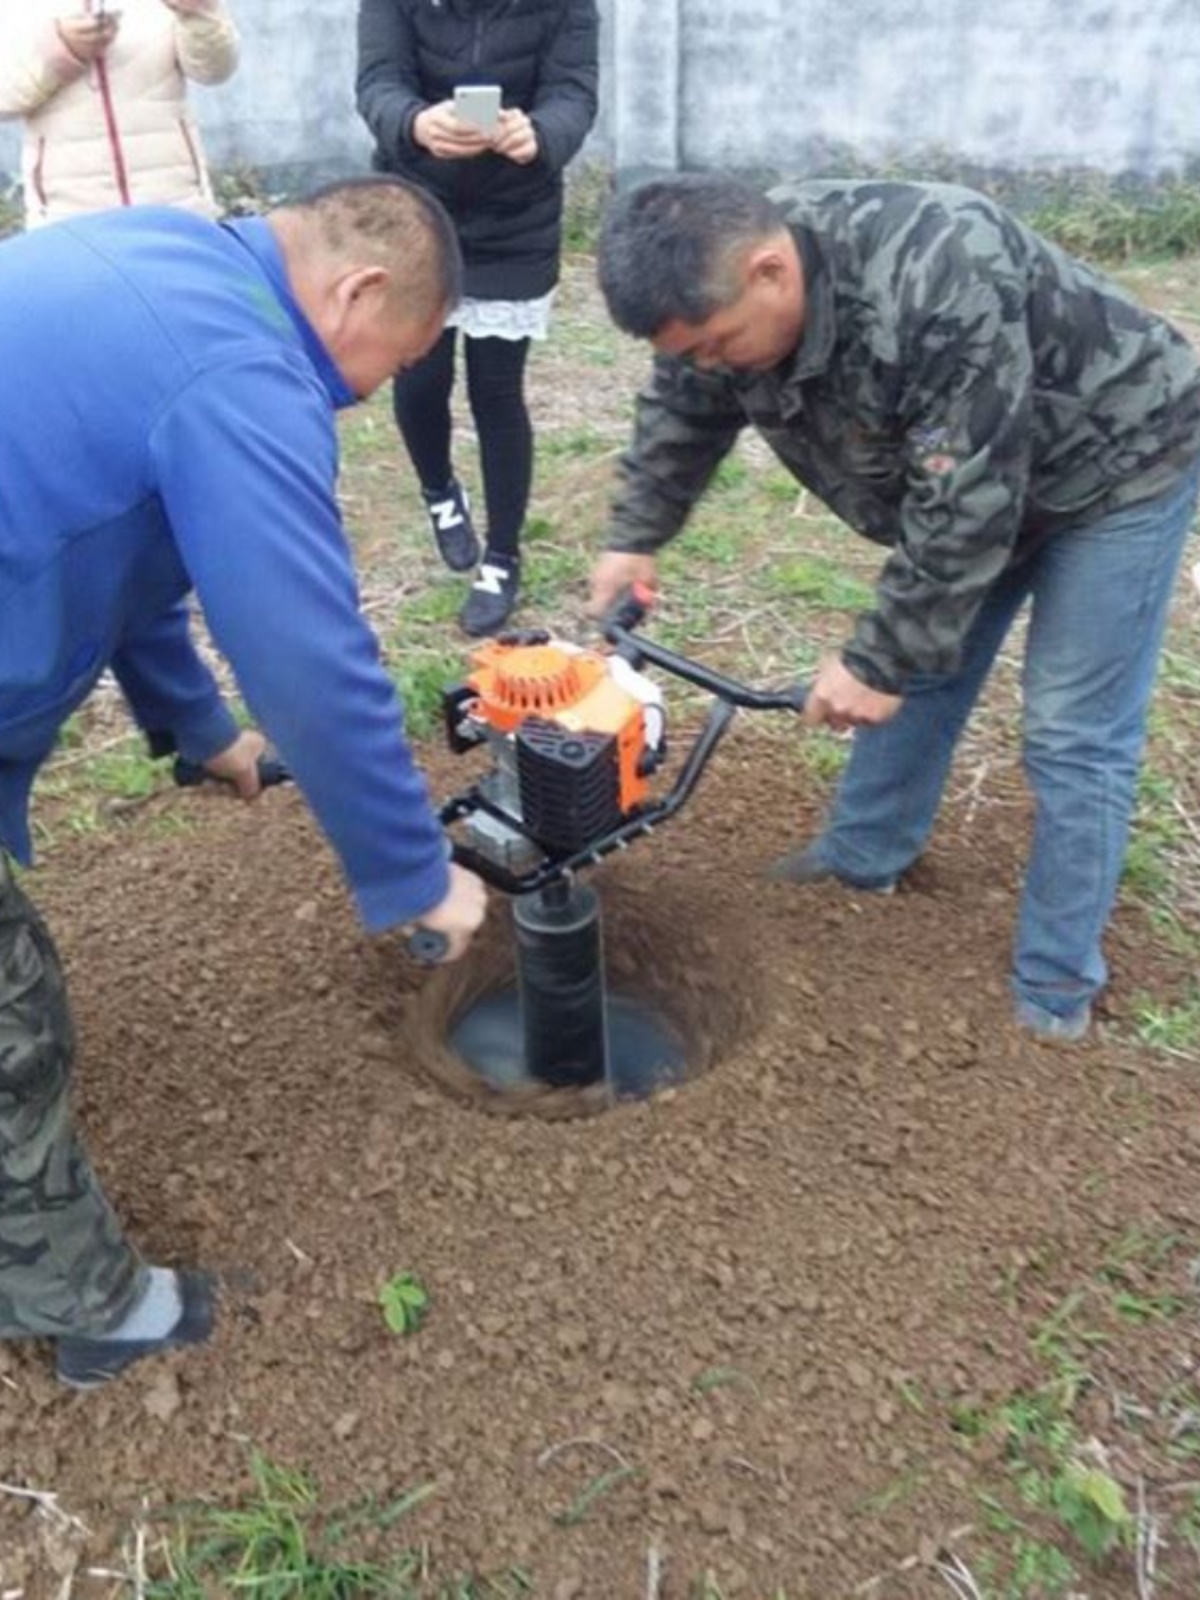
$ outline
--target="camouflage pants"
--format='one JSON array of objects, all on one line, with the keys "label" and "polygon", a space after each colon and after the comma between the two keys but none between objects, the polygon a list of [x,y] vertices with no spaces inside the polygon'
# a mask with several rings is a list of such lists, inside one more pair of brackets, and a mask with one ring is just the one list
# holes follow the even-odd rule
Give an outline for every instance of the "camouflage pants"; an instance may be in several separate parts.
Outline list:
[{"label": "camouflage pants", "polygon": [[0,851],[0,1338],[102,1331],[123,1317],[141,1287],[141,1262],[126,1240],[71,1126],[68,1092],[74,1037],[59,960],[45,924],[19,887]]}]

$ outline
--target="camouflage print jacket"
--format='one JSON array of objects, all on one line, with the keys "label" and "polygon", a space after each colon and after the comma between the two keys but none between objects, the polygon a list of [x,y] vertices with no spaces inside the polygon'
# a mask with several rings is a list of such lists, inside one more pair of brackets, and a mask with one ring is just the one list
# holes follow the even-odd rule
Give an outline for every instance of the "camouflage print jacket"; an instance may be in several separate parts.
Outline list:
[{"label": "camouflage print jacket", "polygon": [[1200,365],[1185,339],[1102,276],[1070,258],[978,193],[950,186],[881,182],[805,182],[773,191],[801,252],[808,294],[805,331],[793,358],[767,373],[701,372],[682,361],[660,357],[639,400],[633,441],[622,462],[608,547],[651,553],[676,534],[743,426],[753,425],[797,479],[854,529],[891,549],[878,582],[875,609],[861,617],[843,659],[871,687],[900,692],[914,674],[952,671],[983,594],[1001,571],[1055,531],[1166,492],[1200,452]]}]

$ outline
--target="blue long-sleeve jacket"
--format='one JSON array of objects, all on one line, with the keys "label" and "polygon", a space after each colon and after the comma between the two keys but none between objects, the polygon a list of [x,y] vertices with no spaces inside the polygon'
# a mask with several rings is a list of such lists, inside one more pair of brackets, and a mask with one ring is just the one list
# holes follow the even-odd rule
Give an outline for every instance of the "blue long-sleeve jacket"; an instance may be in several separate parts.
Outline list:
[{"label": "blue long-sleeve jacket", "polygon": [[359,606],[352,561],[334,496],[338,461],[334,411],[354,398],[290,293],[270,225],[258,218],[218,226],[171,209],[133,209],[83,218],[0,243],[0,843],[23,862],[32,856],[26,810],[33,778],[64,721],[111,665],[142,728],[172,735],[183,755],[202,762],[230,744],[238,730],[189,638],[184,598],[192,589],[257,721],[276,743],[340,858],[365,924],[377,929],[403,922],[437,904],[449,890],[446,842],[405,742],[399,705]]}]

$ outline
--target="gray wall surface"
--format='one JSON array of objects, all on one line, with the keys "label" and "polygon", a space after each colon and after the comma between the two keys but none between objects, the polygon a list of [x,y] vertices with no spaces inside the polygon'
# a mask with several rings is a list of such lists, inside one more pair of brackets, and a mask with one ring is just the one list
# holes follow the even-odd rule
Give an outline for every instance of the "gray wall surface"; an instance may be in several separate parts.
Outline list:
[{"label": "gray wall surface", "polygon": [[[910,167],[959,165],[1015,172],[1085,169],[1150,177],[1200,168],[1200,0],[600,0],[604,28],[602,113],[588,153],[625,171],[720,165],[799,172],[895,162]],[[231,0],[245,39],[239,75],[219,89],[194,93],[213,164],[319,175],[362,168],[370,149],[353,107],[355,0]],[[17,165],[17,130],[0,126],[0,171]]]}]

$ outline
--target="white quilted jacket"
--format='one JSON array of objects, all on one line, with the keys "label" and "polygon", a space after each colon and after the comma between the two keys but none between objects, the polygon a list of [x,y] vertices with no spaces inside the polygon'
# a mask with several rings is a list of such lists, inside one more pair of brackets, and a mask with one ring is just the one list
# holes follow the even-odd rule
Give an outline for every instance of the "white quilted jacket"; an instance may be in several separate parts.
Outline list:
[{"label": "white quilted jacket", "polygon": [[24,118],[23,174],[27,225],[34,226],[83,212],[139,203],[177,204],[212,216],[215,209],[198,132],[186,108],[186,79],[209,85],[226,80],[237,64],[238,37],[223,0],[178,0],[190,9],[175,11],[162,0],[109,0],[107,10],[120,13],[119,32],[101,62],[86,67],[71,55],[56,32],[54,18],[94,9],[97,0],[0,0],[0,118]]}]

